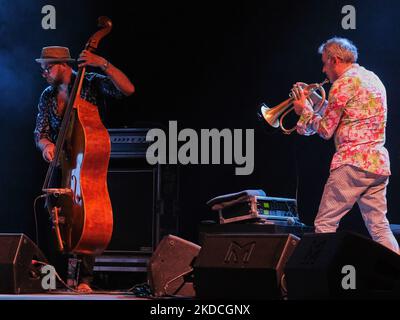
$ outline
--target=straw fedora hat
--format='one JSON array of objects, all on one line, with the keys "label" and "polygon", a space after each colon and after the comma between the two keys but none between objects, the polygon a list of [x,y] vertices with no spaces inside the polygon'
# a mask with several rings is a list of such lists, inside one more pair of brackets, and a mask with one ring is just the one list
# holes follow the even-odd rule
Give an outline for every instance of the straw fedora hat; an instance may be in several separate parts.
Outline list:
[{"label": "straw fedora hat", "polygon": [[52,63],[50,62],[72,62],[76,59],[72,59],[70,55],[69,49],[67,47],[55,46],[49,46],[47,47],[43,47],[42,49],[40,58],[34,60],[39,63],[46,62]]}]

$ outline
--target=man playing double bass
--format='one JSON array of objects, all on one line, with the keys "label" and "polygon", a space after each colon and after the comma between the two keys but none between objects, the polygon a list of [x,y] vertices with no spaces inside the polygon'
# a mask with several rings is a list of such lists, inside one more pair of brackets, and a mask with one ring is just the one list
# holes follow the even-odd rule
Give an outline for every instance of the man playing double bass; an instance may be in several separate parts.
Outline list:
[{"label": "man playing double bass", "polygon": [[[71,65],[75,60],[71,58],[68,47],[51,46],[42,48],[41,57],[35,60],[41,65],[41,74],[45,78],[49,85],[42,93],[39,100],[34,137],[36,145],[40,150],[45,161],[51,162],[55,155],[55,144],[57,140],[65,109],[67,105],[73,83],[77,73],[72,69]],[[101,69],[105,75],[92,72],[85,74],[82,85],[81,92],[81,98],[97,106],[100,113],[104,112],[105,106],[105,97],[111,97],[118,98],[131,95],[135,91],[135,87],[123,72],[114,66],[104,58],[84,49],[78,58],[79,66],[89,66]],[[78,290],[82,292],[91,292],[90,283],[92,277],[92,272],[94,260],[94,256],[84,256],[82,259],[82,268],[79,281]]]}]

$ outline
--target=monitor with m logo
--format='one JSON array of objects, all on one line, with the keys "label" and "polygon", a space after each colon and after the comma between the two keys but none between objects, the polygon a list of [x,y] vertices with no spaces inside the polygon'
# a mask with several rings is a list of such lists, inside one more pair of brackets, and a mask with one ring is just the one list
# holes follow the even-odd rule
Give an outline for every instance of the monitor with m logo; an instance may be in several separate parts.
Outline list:
[{"label": "monitor with m logo", "polygon": [[281,283],[285,264],[300,239],[291,234],[206,234],[202,247],[194,264],[194,285],[197,297],[211,299],[217,298],[240,299],[244,298],[257,299],[279,299],[281,295]]},{"label": "monitor with m logo", "polygon": [[233,240],[230,244],[225,257],[224,262],[227,263],[244,263],[244,264],[249,262],[253,251],[257,243],[253,241],[245,244],[244,245],[239,243]]}]

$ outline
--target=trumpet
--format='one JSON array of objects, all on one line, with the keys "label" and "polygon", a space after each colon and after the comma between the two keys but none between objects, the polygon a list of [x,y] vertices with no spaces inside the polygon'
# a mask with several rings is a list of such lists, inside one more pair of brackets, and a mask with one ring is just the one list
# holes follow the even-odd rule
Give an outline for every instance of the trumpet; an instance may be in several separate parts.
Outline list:
[{"label": "trumpet", "polygon": [[[264,103],[261,104],[261,114],[266,122],[271,126],[275,128],[280,127],[284,134],[290,134],[296,130],[296,126],[290,129],[286,129],[283,124],[283,120],[294,108],[292,105],[295,99],[292,93],[290,93],[289,98],[272,108],[270,108]],[[309,84],[303,83],[299,83],[300,87],[304,90],[308,91],[306,97],[309,98],[315,91],[319,91],[321,95],[321,100],[314,108],[314,112],[319,112],[323,106],[325,101],[326,95],[323,85],[324,85],[330,81],[326,78],[323,82],[319,83]]]}]

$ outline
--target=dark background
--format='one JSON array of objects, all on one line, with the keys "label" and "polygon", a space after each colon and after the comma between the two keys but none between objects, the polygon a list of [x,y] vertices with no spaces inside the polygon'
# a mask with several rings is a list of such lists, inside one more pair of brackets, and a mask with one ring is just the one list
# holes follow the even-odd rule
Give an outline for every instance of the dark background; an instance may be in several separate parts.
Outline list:
[{"label": "dark background", "polygon": [[[77,57],[90,35],[96,31],[97,16],[108,15],[113,21],[113,30],[100,44],[98,52],[127,74],[137,87],[134,96],[110,104],[110,111],[105,123],[109,127],[133,127],[150,123],[168,124],[168,120],[177,120],[179,129],[224,128],[255,129],[255,170],[250,176],[235,176],[234,165],[189,165],[180,167],[181,230],[180,236],[193,241],[197,241],[197,228],[200,221],[214,217],[204,203],[215,196],[247,189],[264,189],[268,196],[295,197],[297,192],[300,217],[304,223],[312,226],[324,185],[329,173],[329,164],[334,151],[333,141],[325,141],[318,137],[284,136],[280,131],[272,133],[256,117],[259,102],[265,102],[273,106],[286,99],[293,82],[302,81],[309,83],[320,82],[324,79],[318,46],[334,35],[350,38],[359,48],[359,63],[378,74],[386,86],[388,97],[387,147],[391,155],[392,175],[388,190],[389,220],[393,223],[400,223],[399,168],[398,129],[400,125],[398,106],[400,47],[398,43],[400,6],[396,1],[267,1],[260,2],[244,1],[215,2],[199,1],[88,1],[0,1],[0,78],[1,110],[0,127],[2,131],[0,232],[23,232],[34,238],[33,200],[40,192],[47,167],[33,143],[33,133],[38,99],[46,84],[34,59],[39,57],[42,46],[55,45],[69,46],[73,57]],[[354,5],[357,13],[356,30],[345,30],[341,28],[342,7],[347,4]],[[46,3],[56,7],[56,30],[43,30],[41,9]],[[356,209],[343,220],[341,227],[366,232],[361,218]]]}]

